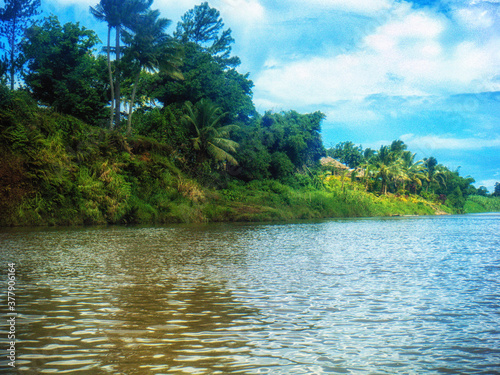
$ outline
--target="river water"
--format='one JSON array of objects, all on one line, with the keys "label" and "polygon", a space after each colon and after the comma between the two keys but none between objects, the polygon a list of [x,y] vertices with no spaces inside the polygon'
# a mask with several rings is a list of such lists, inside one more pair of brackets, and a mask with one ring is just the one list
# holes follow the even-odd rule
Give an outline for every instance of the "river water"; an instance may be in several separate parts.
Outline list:
[{"label": "river water", "polygon": [[340,220],[286,224],[224,224],[141,227],[6,229],[0,230],[1,312],[6,317],[7,262],[15,262],[17,279],[16,309],[16,372],[6,365],[6,318],[2,318],[0,372],[28,374],[345,374],[500,373],[500,214],[486,215]]}]

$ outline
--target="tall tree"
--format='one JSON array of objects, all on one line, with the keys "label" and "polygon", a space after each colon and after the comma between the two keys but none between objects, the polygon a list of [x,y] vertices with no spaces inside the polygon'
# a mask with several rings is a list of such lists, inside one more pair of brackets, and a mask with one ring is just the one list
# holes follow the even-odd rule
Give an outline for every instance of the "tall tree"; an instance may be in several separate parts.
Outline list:
[{"label": "tall tree", "polygon": [[113,0],[102,0],[94,7],[90,7],[91,14],[96,18],[101,21],[107,22],[108,26],[107,41],[107,46],[106,50],[107,56],[108,76],[110,85],[111,99],[111,107],[109,123],[109,128],[111,129],[113,125],[115,98],[114,86],[111,62],[111,31],[118,22],[117,18],[119,1]]},{"label": "tall tree", "polygon": [[500,182],[496,182],[494,188],[494,192],[491,194],[496,197],[500,197]]},{"label": "tall tree", "polygon": [[23,56],[27,61],[29,69],[24,78],[26,84],[34,98],[62,113],[70,114],[92,124],[96,124],[105,117],[106,93],[105,62],[103,57],[97,58],[92,53],[94,49],[100,42],[96,34],[92,31],[73,23],[66,23],[63,27],[54,15],[45,19],[43,23],[31,26],[26,32],[26,37],[21,46]]},{"label": "tall tree", "polygon": [[156,83],[156,90],[152,95],[166,106],[173,103],[182,104],[187,101],[195,103],[204,98],[208,99],[232,117],[232,121],[245,121],[255,115],[255,110],[252,100],[252,90],[253,82],[245,75],[239,73],[234,69],[225,70],[209,53],[203,51],[195,43],[189,43],[183,46],[184,55],[181,69],[184,79],[183,81],[175,80],[168,76],[160,74]]},{"label": "tall tree", "polygon": [[224,25],[217,10],[209,7],[208,3],[204,3],[185,13],[178,25],[174,37],[181,45],[184,51],[182,71],[184,78],[182,83],[162,74],[157,81],[152,95],[166,106],[175,103],[182,105],[187,101],[195,103],[204,98],[210,100],[224,112],[228,112],[232,122],[240,122],[249,123],[256,113],[252,100],[252,92],[253,82],[248,79],[249,74],[240,74],[234,67],[240,64],[239,57],[230,57],[231,45],[234,41],[230,29],[224,30]]},{"label": "tall tree", "polygon": [[[130,29],[138,21],[138,17],[149,9],[154,0],[102,0],[94,7],[90,7],[90,11],[97,19],[108,23],[108,44],[107,48],[108,58],[108,71],[112,86],[112,72],[110,58],[111,47],[110,44],[110,30],[115,28],[115,46],[114,50],[115,56],[115,73],[114,92],[112,91],[115,97],[114,112],[115,110],[115,125],[119,126],[121,117],[121,71],[120,63],[121,53],[120,46],[122,28]],[[111,121],[109,126],[112,127]]]},{"label": "tall tree", "polygon": [[425,179],[427,183],[426,188],[426,193],[432,185],[437,185],[438,187],[441,185],[445,185],[447,176],[446,173],[447,169],[442,165],[438,164],[437,160],[433,157],[428,158],[424,159],[425,175]]},{"label": "tall tree", "polygon": [[415,161],[416,154],[409,151],[403,151],[401,159],[402,159],[401,172],[402,170],[401,178],[403,182],[403,190],[405,190],[406,184],[408,182],[410,186],[409,189],[413,189],[413,193],[416,193],[417,189],[422,186],[422,181],[425,180],[425,176],[423,162],[423,160]]},{"label": "tall tree", "polygon": [[8,47],[6,60],[8,64],[8,67],[11,90],[14,89],[16,73],[20,70],[22,65],[19,58],[20,51],[19,46],[21,38],[26,30],[32,23],[32,17],[39,14],[40,0],[4,0],[4,7],[0,9],[0,34],[6,38]]},{"label": "tall tree", "polygon": [[166,34],[165,30],[172,21],[164,18],[159,18],[159,10],[150,11],[140,18],[136,26],[134,26],[134,33],[124,32],[124,39],[127,44],[124,55],[124,60],[127,64],[130,70],[134,72],[135,76],[132,92],[129,105],[129,111],[127,129],[127,133],[130,134],[131,130],[132,115],[138,83],[142,71],[156,72],[160,70],[177,79],[183,79],[182,74],[178,68],[181,63],[179,52],[175,45],[173,39]]},{"label": "tall tree", "polygon": [[381,180],[381,193],[387,194],[389,186],[393,181],[401,176],[402,172],[402,159],[397,156],[399,148],[391,146],[381,146],[380,150],[370,159],[370,161],[376,171],[376,176]]},{"label": "tall tree", "polygon": [[184,43],[191,42],[198,45],[213,56],[218,63],[225,67],[237,67],[240,63],[239,57],[230,57],[231,49],[231,44],[235,42],[231,35],[231,29],[223,30],[224,24],[218,10],[210,7],[207,2],[203,3],[186,12],[179,22],[174,36]]}]

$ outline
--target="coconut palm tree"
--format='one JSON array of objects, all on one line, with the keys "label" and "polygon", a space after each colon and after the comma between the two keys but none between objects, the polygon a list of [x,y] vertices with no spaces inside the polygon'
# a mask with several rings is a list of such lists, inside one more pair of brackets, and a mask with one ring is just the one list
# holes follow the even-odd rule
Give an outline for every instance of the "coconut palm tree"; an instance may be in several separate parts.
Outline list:
[{"label": "coconut palm tree", "polygon": [[134,26],[133,33],[128,32],[124,32],[124,39],[127,44],[124,54],[124,61],[128,63],[130,69],[136,73],[129,105],[129,113],[127,127],[127,133],[130,134],[133,108],[135,101],[135,97],[140,76],[143,70],[151,72],[163,71],[172,77],[178,79],[184,78],[178,68],[181,64],[181,60],[178,47],[176,48],[174,40],[165,33],[165,30],[172,21],[164,18],[159,18],[160,12],[157,10],[151,10],[138,18],[137,26]]},{"label": "coconut palm tree", "polygon": [[426,188],[426,192],[428,192],[430,186],[434,184],[441,185],[446,185],[446,168],[440,164],[439,165],[434,157],[430,157],[425,159],[424,158],[425,176],[425,180],[427,183]]},{"label": "coconut palm tree", "polygon": [[371,163],[376,171],[376,177],[380,178],[381,182],[382,182],[381,193],[387,194],[388,186],[392,182],[401,175],[401,159],[396,157],[397,155],[395,151],[392,151],[390,146],[381,146],[380,150],[371,158]]},{"label": "coconut palm tree", "polygon": [[195,136],[192,139],[193,148],[198,152],[198,162],[202,163],[207,160],[211,159],[217,162],[227,161],[229,164],[238,165],[237,161],[231,153],[235,153],[239,143],[229,139],[229,133],[233,130],[240,129],[235,125],[230,125],[220,126],[221,121],[228,113],[222,113],[221,109],[206,99],[202,99],[195,105],[189,102],[186,103],[186,113],[183,119],[186,125],[192,127]]},{"label": "coconut palm tree", "polygon": [[413,187],[415,194],[417,187],[422,187],[422,182],[425,178],[423,160],[415,161],[414,162],[416,154],[409,151],[404,151],[402,154],[402,161],[403,183],[403,191],[407,182]]},{"label": "coconut palm tree", "polygon": [[[111,92],[112,100],[111,109],[110,128],[112,128],[112,123],[113,109],[115,112],[115,124],[119,125],[120,121],[121,97],[120,78],[120,56],[121,58],[120,46],[121,34],[122,28],[129,28],[137,21],[137,17],[149,9],[154,0],[102,0],[94,7],[90,7],[90,11],[92,15],[101,21],[107,22],[108,26],[107,56],[108,62],[108,72],[110,80]],[[116,57],[115,72],[116,81],[113,85],[113,77],[110,58],[111,48],[110,41],[112,28],[115,28],[116,38],[114,53]]]},{"label": "coconut palm tree", "polygon": [[111,62],[111,30],[119,23],[118,10],[121,0],[102,0],[94,7],[90,6],[90,13],[96,18],[101,21],[107,22],[108,26],[107,41],[107,45],[106,50],[107,54],[108,74],[110,83],[111,95],[111,106],[109,127],[111,130],[113,123],[115,96]]}]

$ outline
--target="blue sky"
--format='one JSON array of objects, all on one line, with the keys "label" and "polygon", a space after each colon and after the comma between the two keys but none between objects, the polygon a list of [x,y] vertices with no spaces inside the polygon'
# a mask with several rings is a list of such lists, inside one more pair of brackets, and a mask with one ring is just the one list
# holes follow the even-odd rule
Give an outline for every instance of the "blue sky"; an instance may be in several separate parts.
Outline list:
[{"label": "blue sky", "polygon": [[[233,51],[243,61],[238,70],[242,73],[250,72],[250,77],[254,82],[254,101],[259,111],[272,110],[277,111],[294,109],[300,112],[322,111],[327,117],[323,124],[322,136],[326,146],[349,140],[367,147],[377,148],[396,139],[403,139],[419,158],[435,156],[439,162],[453,169],[460,167],[461,176],[474,176],[477,186],[485,185],[491,192],[496,181],[500,181],[500,0],[421,0],[417,1],[385,0],[213,0],[208,3],[219,10],[226,25],[232,29],[235,40]],[[81,24],[96,31],[104,42],[106,37],[106,25],[97,22],[89,15],[88,6],[97,4],[97,0],[41,0],[45,16],[55,13],[62,22],[79,20]],[[202,1],[187,0],[155,0],[153,8],[160,9],[162,16],[172,20],[171,33],[184,13]]]}]

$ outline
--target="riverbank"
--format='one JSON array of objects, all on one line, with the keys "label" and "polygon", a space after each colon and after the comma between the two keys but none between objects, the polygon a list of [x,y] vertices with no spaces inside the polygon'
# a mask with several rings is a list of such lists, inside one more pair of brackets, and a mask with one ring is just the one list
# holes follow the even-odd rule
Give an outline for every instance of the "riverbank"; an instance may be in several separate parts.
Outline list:
[{"label": "riverbank", "polygon": [[[469,181],[446,196],[430,193],[420,187],[420,194],[410,194],[408,190],[392,188],[399,193],[387,193],[387,182],[376,176],[363,179],[311,162],[310,166],[296,167],[279,151],[267,165],[261,177],[250,178],[251,166],[231,168],[223,163],[196,163],[196,151],[181,153],[169,143],[152,138],[138,135],[127,136],[119,130],[111,131],[87,124],[75,118],[42,108],[22,96],[16,96],[0,112],[1,127],[0,140],[0,226],[91,225],[114,224],[181,223],[237,221],[253,222],[327,218],[449,214],[463,212]],[[471,212],[480,212],[489,208],[473,201]],[[262,158],[254,158],[253,163],[266,161],[264,153]],[[245,150],[240,150],[240,158],[244,160]]]},{"label": "riverbank", "polygon": [[[361,190],[355,190],[358,184],[354,184],[342,190],[334,186],[326,186],[316,189],[305,187],[296,189],[273,180],[257,181],[246,183],[239,181],[230,182],[223,190],[203,187],[196,181],[181,175],[173,177],[170,184],[159,187],[160,179],[153,186],[141,184],[132,185],[108,164],[99,175],[90,173],[85,169],[78,171],[75,195],[61,195],[58,200],[49,201],[44,199],[41,191],[24,198],[17,206],[13,205],[2,217],[2,226],[74,225],[131,224],[160,223],[242,222],[288,221],[300,219],[419,215],[433,215],[453,213],[452,209],[441,204],[428,201],[418,196],[375,195]],[[163,171],[163,184],[168,179]]]}]

